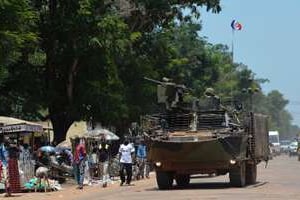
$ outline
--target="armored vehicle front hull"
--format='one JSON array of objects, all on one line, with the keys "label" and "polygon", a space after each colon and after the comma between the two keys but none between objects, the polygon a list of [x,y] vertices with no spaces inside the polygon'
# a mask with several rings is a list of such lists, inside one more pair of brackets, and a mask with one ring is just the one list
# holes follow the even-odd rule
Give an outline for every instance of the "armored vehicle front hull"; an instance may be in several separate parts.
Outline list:
[{"label": "armored vehicle front hull", "polygon": [[237,135],[235,136],[229,135],[224,137],[212,138],[199,141],[188,141],[182,142],[167,140],[152,141],[149,153],[149,160],[155,164],[157,171],[171,171],[175,174],[199,174],[197,173],[209,174],[213,173],[222,174],[226,173],[237,163],[246,160],[247,144],[247,135]]},{"label": "armored vehicle front hull", "polygon": [[169,189],[172,185],[174,178],[178,186],[185,186],[189,183],[191,175],[197,174],[222,175],[229,173],[230,182],[233,186],[242,187],[247,184],[252,184],[256,182],[256,176],[257,164],[256,160],[251,158],[251,155],[248,155],[249,149],[249,136],[244,132],[235,132],[237,133],[225,134],[221,134],[213,136],[208,136],[200,132],[200,136],[187,134],[182,137],[172,136],[172,134],[164,140],[152,140],[148,157],[150,161],[154,164],[156,171],[156,178],[159,189]]}]

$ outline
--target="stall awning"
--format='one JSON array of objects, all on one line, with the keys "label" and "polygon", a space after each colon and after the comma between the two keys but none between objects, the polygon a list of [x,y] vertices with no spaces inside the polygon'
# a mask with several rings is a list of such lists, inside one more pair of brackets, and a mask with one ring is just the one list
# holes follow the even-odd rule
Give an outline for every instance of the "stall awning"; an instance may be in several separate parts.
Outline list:
[{"label": "stall awning", "polygon": [[116,134],[112,132],[107,129],[101,128],[96,128],[96,129],[88,131],[88,132],[83,135],[83,137],[90,138],[99,138],[97,139],[105,138],[107,140],[119,140],[119,138]]},{"label": "stall awning", "polygon": [[43,132],[43,128],[42,125],[35,123],[19,119],[10,117],[0,116],[0,125],[1,123],[0,129],[0,133],[7,133],[24,132]]}]

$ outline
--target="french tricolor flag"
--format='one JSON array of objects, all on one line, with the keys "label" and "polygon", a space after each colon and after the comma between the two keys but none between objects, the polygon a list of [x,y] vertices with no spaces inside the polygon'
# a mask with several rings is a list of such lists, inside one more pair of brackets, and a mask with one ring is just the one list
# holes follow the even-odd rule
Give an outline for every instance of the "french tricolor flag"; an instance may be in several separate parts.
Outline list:
[{"label": "french tricolor flag", "polygon": [[237,21],[238,20],[234,20],[231,22],[231,26],[233,30],[241,30],[242,28],[242,24]]}]

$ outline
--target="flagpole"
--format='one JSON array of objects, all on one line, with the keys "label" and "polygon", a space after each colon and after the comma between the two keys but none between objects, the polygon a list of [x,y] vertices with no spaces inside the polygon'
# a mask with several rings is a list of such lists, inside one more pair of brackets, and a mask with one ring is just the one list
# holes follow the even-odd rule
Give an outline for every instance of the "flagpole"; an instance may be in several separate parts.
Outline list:
[{"label": "flagpole", "polygon": [[[233,27],[232,28],[232,34],[231,49],[231,57],[232,65],[235,65],[234,64],[234,33],[235,31]],[[233,87],[231,83],[231,89],[230,94],[231,92],[231,96],[233,99]],[[234,66],[233,66],[232,66],[231,77],[232,75],[232,81],[233,79]]]},{"label": "flagpole", "polygon": [[[238,21],[234,20],[231,22],[232,34],[231,52],[232,68],[232,73],[231,71],[232,78],[233,80],[234,60],[234,34],[235,30],[241,30],[242,28],[242,26]],[[233,87],[231,84],[231,95],[233,98]]]},{"label": "flagpole", "polygon": [[234,33],[235,31],[232,27],[232,36],[231,49],[231,54],[232,64],[234,61]]}]

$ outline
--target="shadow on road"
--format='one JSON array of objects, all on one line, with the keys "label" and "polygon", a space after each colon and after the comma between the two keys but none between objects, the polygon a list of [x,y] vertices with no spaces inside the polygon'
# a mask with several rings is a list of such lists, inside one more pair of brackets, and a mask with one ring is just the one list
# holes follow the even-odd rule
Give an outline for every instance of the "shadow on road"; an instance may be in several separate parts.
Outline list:
[{"label": "shadow on road", "polygon": [[[24,197],[20,194],[12,194],[11,196],[7,197],[9,200],[9,198],[18,197]],[[6,197],[5,195],[5,193],[2,197],[0,193],[0,198],[1,200],[3,196],[3,198]]]},{"label": "shadow on road", "polygon": [[[190,183],[188,186],[184,187],[180,187],[175,184],[173,184],[173,187],[169,190],[192,190],[196,189],[199,190],[204,189],[202,190],[215,189],[223,189],[234,188],[236,187],[232,187],[229,182],[211,182],[207,183]],[[243,188],[255,188],[260,187],[268,183],[269,182],[257,182],[256,184],[250,185],[249,185]],[[156,187],[152,188],[145,189],[145,191],[158,191],[160,190]]]},{"label": "shadow on road", "polygon": [[184,187],[180,187],[176,185],[173,186],[174,191],[175,190],[180,190],[185,189],[183,190],[190,189],[226,189],[231,187],[232,186],[228,183],[224,182],[213,182],[208,183],[190,183],[188,186]]}]

